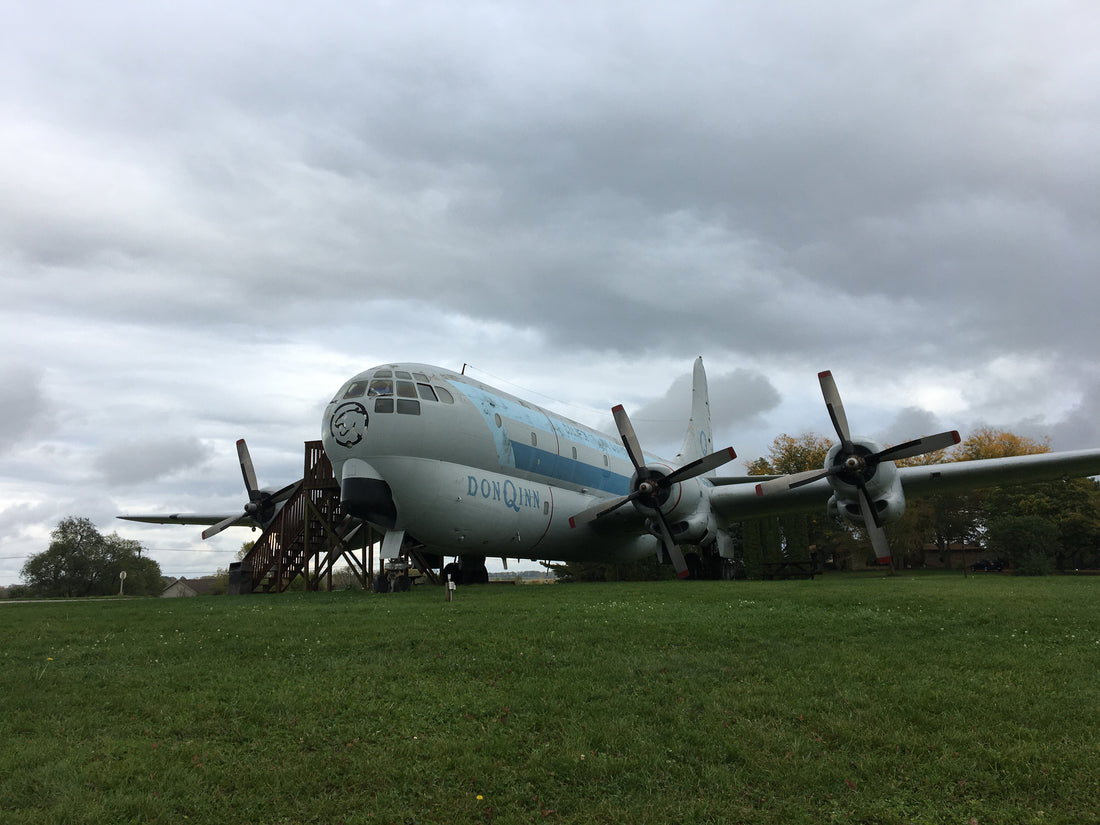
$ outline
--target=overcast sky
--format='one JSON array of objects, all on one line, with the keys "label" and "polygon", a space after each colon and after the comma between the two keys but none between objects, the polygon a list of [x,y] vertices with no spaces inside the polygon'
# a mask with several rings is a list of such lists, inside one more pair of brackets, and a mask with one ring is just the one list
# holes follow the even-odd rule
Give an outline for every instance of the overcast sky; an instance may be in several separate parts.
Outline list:
[{"label": "overcast sky", "polygon": [[22,3],[0,2],[5,45],[0,58],[0,584],[15,583],[27,555],[44,550],[59,519],[75,514],[145,545],[167,574],[199,575],[227,565],[249,532],[231,529],[204,545],[196,528],[139,526],[113,519],[122,512],[235,511],[245,500],[233,443],[246,436],[262,483],[278,487],[300,475],[303,441],[319,438],[322,408],[345,378],[381,362],[412,359],[457,369],[595,426],[610,427],[610,406],[624,402],[647,449],[674,455],[688,414],[691,361],[704,355],[717,441],[751,461],[780,433],[830,432],[815,373],[832,369],[855,431],[894,442],[943,429],[991,425],[1050,440],[1055,450],[1100,446],[1097,311],[1100,306],[1100,7],[1094,2],[604,2]]}]

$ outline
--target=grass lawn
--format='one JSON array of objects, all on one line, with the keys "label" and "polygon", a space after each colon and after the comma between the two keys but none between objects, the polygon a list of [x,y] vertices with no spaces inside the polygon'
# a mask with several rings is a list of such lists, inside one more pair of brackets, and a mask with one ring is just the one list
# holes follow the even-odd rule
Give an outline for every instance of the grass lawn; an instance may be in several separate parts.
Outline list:
[{"label": "grass lawn", "polygon": [[358,592],[65,602],[0,605],[0,823],[456,823],[1100,823],[1100,578],[933,575],[874,577],[833,574],[810,582],[686,582],[461,588],[449,605],[438,588],[382,596]]}]

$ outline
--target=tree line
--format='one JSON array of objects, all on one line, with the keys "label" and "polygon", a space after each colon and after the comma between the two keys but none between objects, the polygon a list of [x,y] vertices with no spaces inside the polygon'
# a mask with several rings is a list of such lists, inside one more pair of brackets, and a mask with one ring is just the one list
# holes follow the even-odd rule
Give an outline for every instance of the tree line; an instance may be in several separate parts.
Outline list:
[{"label": "tree line", "polygon": [[21,570],[22,584],[7,589],[8,597],[82,597],[116,595],[120,592],[121,572],[127,574],[121,591],[129,595],[158,595],[164,588],[160,566],[156,561],[144,555],[140,542],[119,537],[116,532],[107,536],[101,535],[89,519],[80,517],[69,517],[62,520],[52,532],[50,544],[46,550],[28,558]]}]

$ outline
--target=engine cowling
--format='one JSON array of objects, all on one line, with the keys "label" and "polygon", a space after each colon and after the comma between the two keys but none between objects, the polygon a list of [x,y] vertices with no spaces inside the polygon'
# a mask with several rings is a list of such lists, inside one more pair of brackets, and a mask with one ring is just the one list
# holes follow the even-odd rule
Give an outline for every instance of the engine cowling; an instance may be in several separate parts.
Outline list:
[{"label": "engine cowling", "polygon": [[827,477],[834,492],[828,504],[829,512],[861,525],[865,523],[860,497],[861,482],[880,524],[894,523],[905,513],[906,502],[899,475],[893,461],[886,460],[880,461],[875,457],[883,451],[881,445],[866,439],[853,439],[847,452],[842,454],[842,444],[833,445],[826,458],[824,467],[831,472]]}]

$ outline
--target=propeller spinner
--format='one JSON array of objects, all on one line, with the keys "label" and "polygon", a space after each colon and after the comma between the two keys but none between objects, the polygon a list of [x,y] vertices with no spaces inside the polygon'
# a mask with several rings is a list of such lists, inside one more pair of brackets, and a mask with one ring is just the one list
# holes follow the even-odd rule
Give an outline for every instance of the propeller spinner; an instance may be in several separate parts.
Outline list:
[{"label": "propeller spinner", "polygon": [[259,489],[255,470],[245,441],[242,437],[236,444],[240,466],[249,500],[245,505],[241,514],[230,516],[203,531],[202,538],[207,539],[227,528],[250,518],[264,526],[274,517],[277,504],[290,498],[297,490],[301,482],[295,482],[274,492]]},{"label": "propeller spinner", "polygon": [[840,447],[828,467],[784,476],[759,483],[756,488],[758,495],[764,495],[802,486],[827,477],[834,477],[857,488],[861,514],[873,547],[880,562],[889,562],[891,555],[881,520],[868,492],[867,483],[874,475],[880,462],[899,460],[941,450],[960,442],[958,431],[948,431],[916,439],[874,452],[862,445],[853,442],[841,399],[831,372],[823,371],[818,376],[826,407],[835,430],[840,440]]},{"label": "propeller spinner", "polygon": [[572,527],[599,519],[631,501],[653,512],[662,545],[673,564],[678,578],[686,578],[690,572],[660,506],[667,501],[672,485],[704,474],[734,459],[737,455],[732,448],[717,451],[680,467],[666,474],[662,470],[646,466],[641,445],[624,407],[618,404],[612,410],[617,429],[635,471],[631,492],[625,496],[601,502],[571,517],[569,521]]}]

